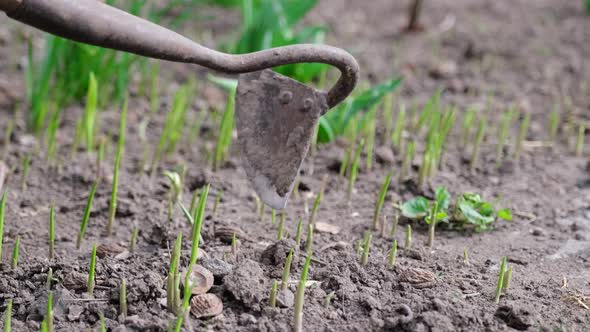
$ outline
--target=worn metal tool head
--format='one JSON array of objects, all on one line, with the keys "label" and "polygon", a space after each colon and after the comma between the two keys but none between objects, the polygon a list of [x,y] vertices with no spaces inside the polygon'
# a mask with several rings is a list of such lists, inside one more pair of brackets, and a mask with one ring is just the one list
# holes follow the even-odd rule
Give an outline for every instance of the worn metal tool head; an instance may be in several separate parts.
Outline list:
[{"label": "worn metal tool head", "polygon": [[265,203],[274,208],[281,209],[285,207],[302,163],[308,151],[320,115],[328,110],[327,94],[267,69],[265,70],[240,75],[236,96],[236,123],[239,144],[242,154],[243,166],[257,193]]}]

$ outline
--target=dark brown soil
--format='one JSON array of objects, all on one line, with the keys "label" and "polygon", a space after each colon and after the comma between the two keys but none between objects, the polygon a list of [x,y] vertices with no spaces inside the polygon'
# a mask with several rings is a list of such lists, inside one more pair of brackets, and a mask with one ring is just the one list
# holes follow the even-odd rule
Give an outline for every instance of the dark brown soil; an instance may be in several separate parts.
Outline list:
[{"label": "dark brown soil", "polygon": [[[533,116],[522,159],[499,170],[495,169],[495,123],[483,145],[479,167],[471,173],[456,135],[451,139],[442,168],[428,188],[444,185],[455,195],[471,190],[514,210],[514,222],[497,221],[494,231],[483,233],[438,230],[433,251],[426,250],[427,229],[421,224],[414,224],[413,249],[406,254],[402,249],[395,269],[389,270],[384,259],[393,239],[374,236],[368,266],[360,266],[356,243],[370,225],[377,193],[389,166],[380,164],[371,172],[361,171],[351,203],[346,203],[345,184],[330,168],[345,152],[337,143],[324,146],[303,166],[302,185],[317,193],[324,173],[330,178],[316,220],[340,227],[337,235],[315,232],[314,255],[305,296],[304,331],[590,331],[590,177],[586,158],[575,158],[564,132],[560,132],[561,142],[552,149],[545,147],[547,117],[557,99],[570,97],[576,122],[587,122],[590,112],[590,17],[584,14],[581,1],[426,1],[422,23],[425,32],[405,34],[406,2],[339,0],[324,0],[307,19],[329,26],[328,42],[350,49],[359,59],[366,79],[377,81],[401,73],[405,78],[398,102],[424,104],[437,88],[445,88],[443,102],[456,104],[461,111],[472,105],[483,105],[488,95],[493,92],[492,110],[498,112],[516,104]],[[133,97],[130,103],[129,130],[119,192],[120,199],[114,236],[105,237],[114,143],[110,144],[103,170],[106,178],[98,188],[86,237],[81,250],[75,250],[75,240],[90,187],[97,173],[94,158],[81,151],[70,158],[71,139],[81,107],[68,108],[58,137],[63,164],[61,172],[47,166],[43,153],[33,155],[26,190],[21,190],[22,158],[34,149],[35,139],[24,132],[23,112],[16,114],[18,125],[3,163],[11,170],[2,190],[9,189],[0,282],[0,312],[4,311],[6,299],[14,298],[13,331],[38,331],[47,300],[45,283],[49,267],[54,270],[55,322],[58,331],[79,331],[98,327],[99,313],[104,313],[109,331],[164,331],[174,316],[165,310],[165,284],[171,244],[179,230],[187,237],[191,228],[176,210],[176,223],[167,220],[167,183],[162,175],[151,179],[137,170],[143,155],[137,125],[147,112],[147,101]],[[298,216],[307,219],[306,207],[312,204],[306,191],[287,205],[287,227],[291,240],[275,241],[277,226],[271,225],[269,210],[262,223],[256,214],[254,198],[236,153],[220,171],[212,172],[203,152],[212,147],[212,125],[209,120],[196,143],[183,141],[179,153],[168,158],[161,171],[186,162],[188,169],[183,199],[187,206],[192,191],[207,182],[213,186],[203,230],[204,249],[210,257],[202,264],[228,263],[217,269],[212,291],[224,301],[223,315],[205,320],[191,319],[194,330],[237,331],[290,331],[293,308],[270,309],[267,304],[272,279],[280,279],[284,258],[292,242]],[[0,60],[0,141],[17,105],[25,97],[19,31],[32,31],[2,18]],[[134,224],[140,229],[136,254],[98,258],[94,296],[86,295],[85,284],[93,243],[127,245]],[[496,305],[493,300],[500,260],[505,254],[514,270],[510,291]],[[148,130],[149,144],[156,144],[176,81],[167,85],[163,108]],[[193,108],[223,104],[223,95],[203,81]],[[56,203],[56,260],[47,260],[48,216],[51,203]],[[102,131],[115,141],[119,120],[117,110],[106,110],[100,114]],[[118,319],[118,294],[121,277],[128,280],[129,317]],[[388,192],[388,199],[399,201],[415,196],[412,181],[399,186],[395,180]],[[242,232],[237,259],[231,256],[228,240],[219,227],[232,227]],[[304,259],[300,249],[295,256],[289,289],[294,292]],[[21,256],[17,270],[10,269],[10,254],[17,235],[21,237]],[[407,273],[435,273],[433,282],[411,284]],[[225,193],[216,215],[212,214],[214,196],[221,190]],[[181,77],[182,66],[173,65],[163,77]],[[190,246],[184,241],[182,264],[187,264]],[[324,307],[324,298],[332,291],[336,293],[330,307]],[[394,237],[403,244],[405,220]],[[469,253],[470,265],[463,263],[464,247]],[[215,34],[228,28],[215,23]],[[234,14],[226,26],[237,26]],[[389,203],[383,213],[393,215]]]}]

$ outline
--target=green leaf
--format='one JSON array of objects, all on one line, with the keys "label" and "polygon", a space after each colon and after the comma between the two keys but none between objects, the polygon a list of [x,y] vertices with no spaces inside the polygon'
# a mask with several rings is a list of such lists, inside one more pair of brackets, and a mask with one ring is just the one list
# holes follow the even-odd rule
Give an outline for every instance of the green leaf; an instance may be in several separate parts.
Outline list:
[{"label": "green leaf", "polygon": [[497,217],[507,221],[512,221],[513,219],[512,215],[511,210],[507,208],[502,208],[504,209],[500,209],[497,214]]},{"label": "green leaf", "polygon": [[401,208],[402,215],[408,218],[413,219],[419,219],[425,217],[429,212],[429,203],[427,199],[423,197],[419,196],[404,203]]},{"label": "green leaf", "polygon": [[451,198],[450,194],[446,188],[446,187],[441,186],[435,189],[435,199],[438,204],[438,210],[440,211],[444,211],[448,209],[449,207],[450,202]]},{"label": "green leaf", "polygon": [[334,132],[329,121],[324,117],[320,117],[319,122],[318,136],[317,138],[318,142],[323,143],[332,142],[335,138]]}]

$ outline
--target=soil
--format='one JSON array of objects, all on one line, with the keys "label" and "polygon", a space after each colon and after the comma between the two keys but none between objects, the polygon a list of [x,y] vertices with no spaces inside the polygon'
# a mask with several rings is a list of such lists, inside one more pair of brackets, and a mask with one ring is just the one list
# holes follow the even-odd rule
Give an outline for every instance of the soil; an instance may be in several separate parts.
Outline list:
[{"label": "soil", "polygon": [[[439,88],[444,88],[443,103],[456,105],[461,112],[473,105],[480,108],[489,99],[494,113],[515,105],[532,115],[532,124],[519,162],[508,159],[502,169],[495,168],[495,134],[487,135],[477,169],[470,171],[466,158],[470,152],[460,147],[458,133],[452,136],[441,168],[425,190],[415,190],[416,168],[410,180],[400,184],[393,180],[387,195],[388,201],[400,202],[420,194],[432,197],[432,188],[444,184],[454,196],[470,190],[513,210],[513,222],[497,221],[492,231],[483,233],[438,228],[433,250],[426,249],[427,230],[423,223],[413,222],[413,250],[400,250],[395,269],[387,269],[386,256],[393,238],[374,235],[368,265],[360,266],[356,243],[370,226],[377,192],[391,165],[379,163],[370,172],[362,167],[351,202],[346,202],[345,183],[333,169],[345,153],[342,144],[323,145],[302,167],[300,197],[291,200],[286,210],[289,240],[276,241],[277,226],[271,224],[269,208],[262,222],[256,213],[252,190],[240,166],[237,150],[220,170],[212,172],[205,153],[213,144],[215,125],[208,119],[197,142],[182,142],[179,153],[167,158],[156,174],[185,162],[187,170],[183,201],[188,205],[192,191],[209,182],[213,186],[203,227],[204,249],[208,256],[200,261],[215,273],[215,283],[211,291],[223,300],[223,314],[209,319],[191,319],[193,329],[219,331],[290,331],[294,308],[271,308],[267,305],[272,280],[281,278],[284,257],[292,246],[298,216],[307,219],[309,207],[325,173],[328,177],[326,192],[315,221],[337,226],[336,232],[315,232],[313,242],[314,254],[305,295],[304,331],[590,331],[590,176],[586,157],[574,157],[566,130],[559,133],[560,141],[550,148],[545,144],[547,119],[556,101],[569,96],[577,123],[589,122],[590,18],[583,12],[582,1],[480,1],[454,0],[426,1],[422,18],[423,32],[405,32],[407,3],[387,1],[322,0],[306,20],[328,26],[327,42],[347,48],[360,60],[364,79],[376,82],[394,75],[404,75],[404,83],[395,101],[422,105]],[[24,98],[24,78],[19,35],[33,31],[1,17],[0,44],[0,141],[11,118],[18,120],[3,162],[9,171],[3,190],[9,188],[0,281],[0,312],[4,311],[6,299],[14,298],[12,325],[14,331],[39,331],[48,293],[45,286],[49,267],[53,270],[54,308],[56,331],[97,329],[102,312],[111,331],[164,331],[174,316],[165,309],[165,285],[171,246],[179,230],[187,237],[191,229],[177,210],[173,222],[166,217],[168,184],[163,175],[152,178],[139,172],[144,149],[136,126],[147,113],[147,100],[134,96],[130,101],[128,138],[121,173],[116,225],[112,237],[105,235],[114,149],[119,119],[117,109],[105,109],[100,115],[102,132],[112,139],[102,169],[105,178],[98,188],[87,233],[80,251],[74,245],[88,193],[97,173],[94,157],[81,150],[70,157],[71,138],[82,107],[74,105],[66,110],[58,138],[63,163],[60,171],[46,164],[43,152],[33,155],[25,189],[21,188],[22,158],[34,150],[36,139],[25,132],[23,112],[13,112]],[[107,254],[97,260],[95,294],[87,296],[85,286],[93,243],[127,247],[134,225],[140,229],[135,253]],[[173,89],[195,68],[169,64],[162,108],[147,131],[149,144],[156,144]],[[511,286],[498,305],[493,302],[501,256],[514,268]],[[203,80],[192,108],[196,111],[208,105],[223,105],[224,95]],[[48,261],[48,216],[51,203],[56,205],[56,258]],[[239,24],[235,14],[215,22],[212,36],[228,40],[228,31]],[[288,289],[294,294],[304,260],[303,250],[296,251]],[[121,278],[127,279],[128,318],[118,317],[118,293]],[[12,248],[18,235],[21,241],[19,265],[14,271],[9,265]],[[240,231],[237,257],[232,256],[227,227]],[[403,243],[406,220],[401,220],[394,238]],[[212,214],[215,195],[223,189],[223,197],[216,213]],[[185,267],[191,246],[184,240],[182,263]],[[290,296],[283,294],[279,303],[289,307]],[[330,306],[323,305],[328,293],[335,292]],[[392,207],[388,202],[383,213],[392,216]],[[401,159],[396,155],[393,169],[397,172]],[[469,265],[463,261],[464,248],[469,253]],[[383,128],[379,128],[378,141],[383,142]],[[498,117],[491,116],[493,130]]]}]

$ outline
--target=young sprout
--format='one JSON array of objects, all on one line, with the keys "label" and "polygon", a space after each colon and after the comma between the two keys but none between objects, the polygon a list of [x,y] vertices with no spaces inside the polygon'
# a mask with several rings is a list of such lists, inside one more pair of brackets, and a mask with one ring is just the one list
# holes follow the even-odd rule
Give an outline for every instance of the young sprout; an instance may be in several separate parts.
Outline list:
[{"label": "young sprout", "polygon": [[48,298],[46,315],[44,321],[48,332],[52,332],[54,331],[53,320],[54,322],[53,311],[53,292],[49,290]]},{"label": "young sprout", "polygon": [[276,210],[273,208],[271,211],[271,225],[273,225],[274,226],[276,222]]},{"label": "young sprout", "polygon": [[87,227],[94,198],[99,182],[98,178],[94,183],[89,194],[82,221],[78,235],[76,243],[76,248],[79,249],[81,248],[82,241],[84,237]]},{"label": "young sprout", "polygon": [[557,136],[557,133],[559,128],[560,120],[560,116],[559,112],[558,105],[556,104],[553,111],[549,114],[548,133],[548,141],[552,143],[554,143]]},{"label": "young sprout", "polygon": [[50,267],[48,270],[46,282],[46,286],[47,290],[51,290],[53,281],[53,269]]},{"label": "young sprout", "polygon": [[232,235],[231,246],[231,252],[234,257],[238,256],[237,255],[237,242],[236,233],[235,231]]},{"label": "young sprout", "polygon": [[385,178],[380,190],[377,202],[376,203],[373,216],[373,221],[372,223],[373,229],[377,229],[377,225],[380,213],[389,187],[393,171],[390,171]]},{"label": "young sprout", "polygon": [[467,247],[464,247],[463,254],[463,263],[466,265],[470,265],[469,257],[468,254]]},{"label": "young sprout", "polygon": [[300,182],[300,178],[301,177],[297,176],[294,183],[293,188],[293,199],[298,201],[300,196],[299,191]]},{"label": "young sprout", "polygon": [[324,195],[325,189],[328,180],[328,176],[327,174],[323,176],[323,177],[319,192],[314,201],[313,207],[310,216],[309,220],[309,224],[314,224],[314,220]]},{"label": "young sprout", "polygon": [[285,261],[281,283],[280,289],[283,290],[287,289],[288,285],[288,281],[290,273],[293,255],[293,249],[290,249],[289,253]]},{"label": "young sprout", "polygon": [[361,153],[363,149],[364,144],[364,140],[362,139],[359,144],[357,148],[353,162],[351,166],[350,172],[349,175],[349,180],[347,194],[347,199],[349,202],[352,196],[352,193],[356,179],[358,170],[358,163],[360,159]]},{"label": "young sprout", "polygon": [[12,311],[13,299],[8,299],[7,302],[7,304],[4,316],[4,327],[3,331],[6,332],[11,332],[11,325]]},{"label": "young sprout", "polygon": [[98,85],[95,75],[91,71],[90,75],[87,94],[85,111],[81,120],[81,130],[88,153],[92,153],[94,146],[94,138],[97,131],[97,115]]},{"label": "young sprout", "polygon": [[107,332],[106,327],[104,316],[105,315],[101,312],[99,315],[100,325],[100,332]]},{"label": "young sprout", "polygon": [[90,265],[87,284],[87,290],[89,295],[92,297],[95,284],[95,278],[96,258],[96,251],[97,247],[95,243],[92,250]]},{"label": "young sprout", "polygon": [[300,216],[297,224],[295,241],[296,245],[296,248],[299,248],[300,246],[302,234],[302,228],[303,226],[302,219]]},{"label": "young sprout", "polygon": [[399,212],[396,208],[393,220],[392,229],[391,227],[390,236],[393,237],[394,237],[396,232],[399,221]]},{"label": "young sprout", "polygon": [[269,306],[272,308],[276,307],[276,301],[278,284],[276,280],[273,280],[269,300]]},{"label": "young sprout", "polygon": [[305,245],[305,251],[308,255],[309,254],[312,252],[313,238],[313,226],[312,224],[308,224],[308,228],[307,237]]},{"label": "young sprout", "polygon": [[474,170],[476,166],[480,151],[480,146],[483,141],[487,124],[487,121],[485,117],[480,120],[480,122],[477,131],[475,140],[472,152],[470,164],[470,170]]},{"label": "young sprout", "polygon": [[136,226],[134,226],[132,232],[131,239],[129,245],[129,251],[130,253],[134,253],[136,248],[138,233],[138,227]]},{"label": "young sprout", "polygon": [[126,280],[124,277],[121,281],[119,298],[120,306],[120,316],[122,316],[124,320],[127,316],[127,311],[128,313],[127,306],[127,297],[126,284]]},{"label": "young sprout", "polygon": [[2,252],[3,242],[3,236],[4,230],[3,232],[4,227],[5,215],[6,203],[7,191],[5,191],[2,196],[0,200],[0,265],[1,263]]},{"label": "young sprout", "polygon": [[397,245],[397,240],[395,239],[394,238],[391,249],[389,252],[388,259],[388,266],[389,268],[393,268],[395,266],[397,255],[398,246]]},{"label": "young sprout", "polygon": [[530,113],[526,113],[520,127],[519,132],[516,143],[514,154],[514,158],[517,163],[520,159],[520,155],[522,151],[522,146],[527,134],[531,118]]},{"label": "young sprout", "polygon": [[11,262],[11,267],[13,270],[17,268],[18,264],[19,254],[20,240],[20,236],[17,236],[14,245],[13,252]]},{"label": "young sprout", "polygon": [[340,165],[339,174],[340,178],[344,178],[346,173],[351,156],[352,152],[352,144],[349,144],[346,150],[345,149],[345,154]]},{"label": "young sprout", "polygon": [[125,98],[120,122],[119,135],[114,167],[113,179],[110,202],[109,203],[109,213],[107,227],[107,235],[111,237],[113,224],[115,219],[117,206],[117,199],[119,176],[120,165],[124,147],[125,143],[126,121],[128,106],[128,100],[129,99]]},{"label": "young sprout", "polygon": [[181,176],[176,172],[165,171],[164,174],[171,182],[171,186],[169,194],[169,200],[168,219],[172,219],[173,208],[175,204],[181,201],[183,184],[182,183]]},{"label": "young sprout", "polygon": [[61,119],[59,111],[54,111],[49,123],[46,131],[45,138],[47,142],[47,161],[51,163],[55,163],[56,161],[57,147],[57,143],[56,139],[57,133]]},{"label": "young sprout", "polygon": [[49,258],[50,260],[54,259],[55,255],[55,251],[54,238],[55,238],[54,234],[55,220],[55,216],[54,205],[52,204],[50,208],[49,229]]},{"label": "young sprout", "polygon": [[504,276],[506,271],[506,262],[507,260],[505,255],[502,259],[499,272],[496,290],[495,297],[495,303],[499,303],[500,297],[502,292],[504,280]]},{"label": "young sprout", "polygon": [[106,138],[103,136],[101,136],[98,141],[98,147],[96,163],[97,177],[98,178],[102,177],[102,172],[101,174],[102,167],[102,163],[104,159],[105,148],[106,142]]},{"label": "young sprout", "polygon": [[383,238],[387,237],[386,236],[386,231],[387,219],[387,215],[384,214],[381,219],[380,228],[380,236]]},{"label": "young sprout", "polygon": [[401,103],[399,106],[399,110],[396,122],[395,128],[393,132],[392,139],[393,145],[398,149],[400,148],[402,140],[402,133],[405,125],[405,121],[406,109],[405,104]]},{"label": "young sprout", "polygon": [[167,293],[167,307],[169,311],[176,314],[180,306],[180,297],[179,282],[180,284],[179,267],[180,256],[182,241],[182,232],[179,232],[175,243],[174,249],[171,256],[170,261],[170,265],[167,280],[167,285],[166,289]]},{"label": "young sprout", "polygon": [[430,249],[432,249],[434,240],[435,229],[437,221],[438,207],[438,202],[434,202],[433,206],[432,206],[428,225],[429,225],[428,239],[428,243],[427,244]]},{"label": "young sprout", "polygon": [[514,111],[512,107],[511,109],[506,112],[502,115],[501,120],[498,131],[498,141],[496,149],[496,167],[498,168],[502,165],[504,154],[504,149],[512,123],[513,115],[514,117]]},{"label": "young sprout", "polygon": [[220,168],[222,163],[227,157],[231,143],[234,126],[235,100],[236,89],[231,89],[231,90],[228,96],[226,107],[221,120],[219,130],[219,134],[215,150],[213,168],[214,171]]},{"label": "young sprout", "polygon": [[416,145],[415,141],[412,141],[408,143],[408,144],[404,154],[404,157],[400,171],[398,179],[398,183],[401,183],[405,178],[410,171],[411,165],[415,155],[415,151]]},{"label": "young sprout", "polygon": [[21,189],[22,191],[26,190],[27,186],[27,179],[31,163],[32,154],[30,153],[23,158],[22,162],[22,166],[23,170],[21,180]]},{"label": "young sprout", "polygon": [[324,300],[324,308],[327,309],[329,308],[333,299],[335,295],[335,291],[331,291],[331,292],[327,294]]},{"label": "young sprout", "polygon": [[221,202],[223,193],[224,193],[223,189],[221,189],[218,193],[214,202],[212,214],[215,215],[213,216],[217,215],[217,210],[220,203]]},{"label": "young sprout", "polygon": [[412,230],[411,225],[408,224],[406,228],[405,244],[404,249],[407,253],[411,248],[412,242]]},{"label": "young sprout", "polygon": [[295,300],[294,311],[294,332],[302,332],[303,328],[303,314],[304,296],[307,279],[309,268],[311,261],[312,255],[309,251],[301,274],[299,283],[297,288]]},{"label": "young sprout", "polygon": [[370,246],[372,238],[372,236],[371,232],[367,231],[366,231],[364,235],[364,237],[362,247],[362,253],[360,261],[361,266],[366,266],[368,263],[369,258]]},{"label": "young sprout", "polygon": [[505,273],[503,279],[502,289],[503,289],[505,293],[508,289],[510,285],[513,269],[511,265]]},{"label": "young sprout", "polygon": [[280,216],[280,220],[278,229],[277,234],[277,240],[279,240],[279,241],[283,238],[284,230],[284,225],[286,217],[286,215],[284,211],[282,211]]},{"label": "young sprout", "polygon": [[581,157],[583,153],[584,146],[585,132],[585,126],[584,124],[580,124],[578,132],[578,134],[576,142],[576,155],[577,157]]},{"label": "young sprout", "polygon": [[195,190],[193,193],[191,200],[189,211],[191,216],[195,215],[199,198],[199,190]]}]

